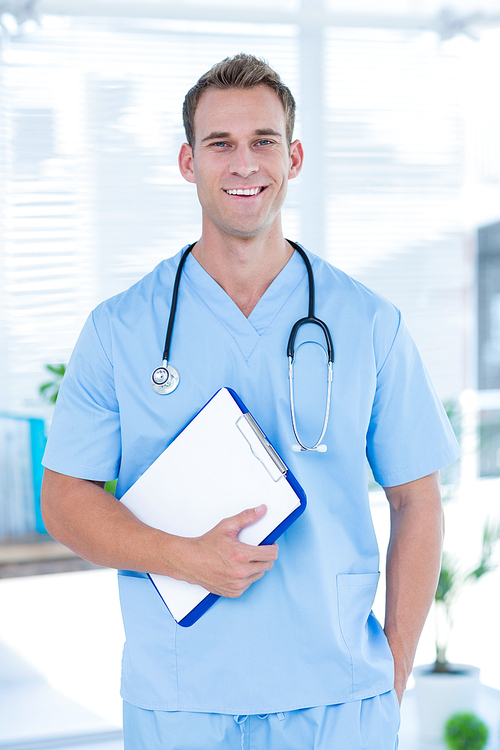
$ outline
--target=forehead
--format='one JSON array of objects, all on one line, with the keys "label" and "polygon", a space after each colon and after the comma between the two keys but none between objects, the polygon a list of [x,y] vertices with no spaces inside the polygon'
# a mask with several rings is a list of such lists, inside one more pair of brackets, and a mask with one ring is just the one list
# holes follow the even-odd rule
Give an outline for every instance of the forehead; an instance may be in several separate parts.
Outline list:
[{"label": "forehead", "polygon": [[197,142],[212,132],[225,132],[232,134],[242,131],[253,132],[257,130],[273,129],[282,134],[284,140],[286,135],[285,112],[282,104],[276,93],[267,86],[260,85],[249,89],[234,88],[226,89],[209,88],[201,97],[197,106],[194,119],[195,137]]}]

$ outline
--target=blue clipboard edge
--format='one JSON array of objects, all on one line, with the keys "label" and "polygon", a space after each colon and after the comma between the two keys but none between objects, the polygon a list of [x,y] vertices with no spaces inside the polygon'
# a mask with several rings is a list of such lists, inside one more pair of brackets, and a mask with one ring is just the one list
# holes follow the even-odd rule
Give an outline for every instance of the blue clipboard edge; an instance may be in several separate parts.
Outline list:
[{"label": "blue clipboard edge", "polygon": [[[305,492],[295,477],[287,466],[286,479],[289,483],[299,499],[300,505],[286,518],[261,542],[259,546],[273,544],[287,529],[291,524],[295,522],[304,511],[307,504],[307,500]],[[177,624],[182,627],[190,627],[221,597],[210,592],[198,605],[181,620]],[[226,388],[244,414],[249,412],[246,406],[238,395],[232,388],[226,387]],[[223,389],[221,387],[209,400],[205,406]],[[151,576],[149,575],[150,579],[161,598],[161,596]]]}]

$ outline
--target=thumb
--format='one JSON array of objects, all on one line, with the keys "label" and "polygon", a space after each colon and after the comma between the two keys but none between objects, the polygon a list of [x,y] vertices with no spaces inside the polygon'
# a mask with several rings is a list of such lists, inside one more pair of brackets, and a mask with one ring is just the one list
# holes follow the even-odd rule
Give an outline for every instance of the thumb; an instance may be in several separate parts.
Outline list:
[{"label": "thumb", "polygon": [[265,515],[267,508],[265,504],[262,504],[254,508],[247,509],[232,517],[226,519],[226,523],[228,524],[230,533],[237,535],[241,529],[255,522]]}]

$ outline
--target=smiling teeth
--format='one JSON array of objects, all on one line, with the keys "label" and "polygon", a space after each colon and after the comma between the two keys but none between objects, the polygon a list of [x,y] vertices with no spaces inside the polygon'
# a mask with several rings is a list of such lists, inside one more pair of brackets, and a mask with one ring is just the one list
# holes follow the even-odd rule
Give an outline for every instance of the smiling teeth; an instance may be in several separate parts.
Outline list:
[{"label": "smiling teeth", "polygon": [[242,189],[226,190],[225,192],[230,195],[243,195],[248,196],[255,195],[261,192],[261,188],[257,186],[257,188],[246,189]]}]

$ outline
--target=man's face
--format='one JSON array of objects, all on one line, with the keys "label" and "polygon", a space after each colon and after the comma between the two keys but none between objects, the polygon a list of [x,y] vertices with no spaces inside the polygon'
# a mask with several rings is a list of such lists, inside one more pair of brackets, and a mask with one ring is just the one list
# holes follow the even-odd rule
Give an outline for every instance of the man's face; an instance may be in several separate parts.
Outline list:
[{"label": "man's face", "polygon": [[179,159],[182,174],[188,181],[196,183],[199,198],[203,211],[203,228],[234,237],[250,238],[278,227],[281,232],[281,208],[286,196],[288,180],[299,174],[302,163],[302,146],[297,140],[289,148],[286,141],[285,116],[282,104],[273,90],[266,86],[258,86],[251,89],[210,89],[202,95],[195,113],[195,149],[183,144]]}]

